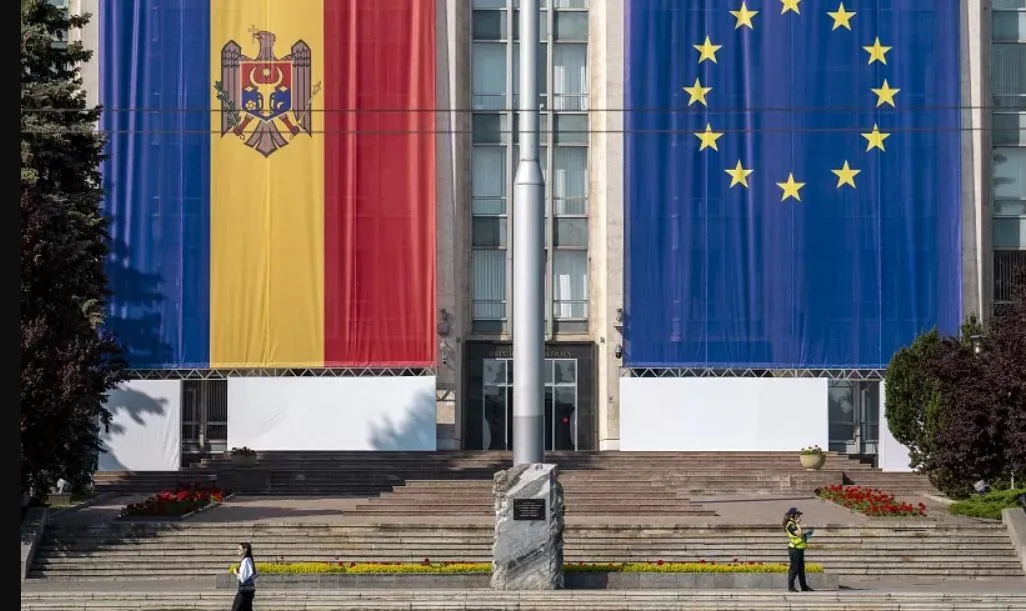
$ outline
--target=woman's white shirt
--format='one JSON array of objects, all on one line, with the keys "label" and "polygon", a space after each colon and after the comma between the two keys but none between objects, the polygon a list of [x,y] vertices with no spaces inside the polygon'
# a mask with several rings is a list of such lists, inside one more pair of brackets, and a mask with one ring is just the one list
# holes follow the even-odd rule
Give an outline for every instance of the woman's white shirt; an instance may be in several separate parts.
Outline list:
[{"label": "woman's white shirt", "polygon": [[240,584],[247,582],[255,575],[255,567],[252,558],[246,557],[242,559],[237,575],[238,580]]}]

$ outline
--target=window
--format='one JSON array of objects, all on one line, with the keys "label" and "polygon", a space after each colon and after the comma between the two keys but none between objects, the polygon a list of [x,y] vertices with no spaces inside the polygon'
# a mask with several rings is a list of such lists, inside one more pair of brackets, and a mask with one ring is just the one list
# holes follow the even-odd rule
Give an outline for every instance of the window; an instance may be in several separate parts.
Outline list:
[{"label": "window", "polygon": [[588,37],[588,16],[587,12],[557,12],[555,16],[554,37],[557,41],[571,41],[586,42]]},{"label": "window", "polygon": [[472,276],[471,280],[472,290],[472,316],[473,320],[494,321],[501,321],[507,318],[506,283],[507,262],[505,250],[473,250],[471,257]]},{"label": "window", "polygon": [[555,148],[554,175],[548,184],[553,196],[555,203],[554,209],[557,216],[583,216],[587,214],[588,203],[587,187],[587,148],[578,146],[559,146]]},{"label": "window", "polygon": [[507,27],[506,12],[502,10],[474,10],[472,13],[472,39],[477,40],[503,40],[507,38]]},{"label": "window", "polygon": [[1026,148],[996,148],[993,157],[993,199],[992,240],[994,249],[1026,249]]},{"label": "window", "polygon": [[1022,146],[1026,141],[1026,113],[1010,112],[1000,112],[996,111],[992,113],[992,143],[996,146]]},{"label": "window", "polygon": [[994,297],[995,304],[1007,303],[1011,301],[1017,289],[1016,284],[1026,269],[1026,250],[997,250],[993,253]]},{"label": "window", "polygon": [[[52,46],[58,48],[66,48],[68,44],[68,31],[63,31],[54,32]],[[69,0],[49,0],[50,4],[58,8],[66,11],[70,11]]]},{"label": "window", "polygon": [[[541,44],[537,55],[539,68],[537,86],[539,94],[541,106],[544,110],[546,104],[547,88],[546,70],[547,64],[547,48],[545,44]],[[519,53],[519,44],[512,44],[513,62],[513,81],[512,86],[514,94],[512,102],[513,107],[517,107],[518,102],[516,96],[519,92],[520,86]]]},{"label": "window", "polygon": [[587,310],[588,302],[588,263],[586,250],[566,250],[556,249],[553,264],[553,314],[556,319],[586,319],[588,314]]},{"label": "window", "polygon": [[996,308],[1008,302],[1014,294],[1021,272],[1026,266],[1026,146],[1026,43],[1026,0],[993,0],[992,10],[991,80],[994,110],[992,114],[993,170],[992,195],[993,296]]},{"label": "window", "polygon": [[506,45],[499,43],[484,43],[474,42],[472,52],[472,76],[473,110],[500,110],[504,108],[506,101]]},{"label": "window", "polygon": [[553,63],[554,109],[558,111],[582,111],[586,109],[588,75],[587,77],[587,46],[583,44],[558,44],[554,45]]},{"label": "window", "polygon": [[[542,111],[539,128],[541,168],[546,181],[546,228],[548,284],[546,312],[550,329],[559,334],[561,321],[568,321],[563,327],[563,333],[587,332],[588,309],[589,222],[588,215],[588,68],[588,0],[542,0],[543,13],[539,22],[538,87]],[[516,0],[472,0],[472,137],[471,276],[472,326],[476,334],[506,331],[511,260],[507,255],[516,205],[512,205],[518,123],[517,112],[520,73],[519,56],[519,14]]]},{"label": "window", "polygon": [[1023,97],[1026,96],[1026,44],[1014,43],[994,43],[992,47],[991,60],[991,82],[994,99],[995,107],[999,109],[1024,109]]},{"label": "window", "polygon": [[472,150],[472,293],[473,318],[479,320],[506,320],[506,267],[507,225],[506,194],[508,182],[506,167],[506,146],[475,146]]}]

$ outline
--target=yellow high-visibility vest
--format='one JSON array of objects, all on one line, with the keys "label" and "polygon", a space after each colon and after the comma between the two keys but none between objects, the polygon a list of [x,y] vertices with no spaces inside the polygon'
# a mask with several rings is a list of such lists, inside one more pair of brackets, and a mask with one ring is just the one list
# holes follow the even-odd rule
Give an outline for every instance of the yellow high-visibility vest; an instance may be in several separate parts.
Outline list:
[{"label": "yellow high-visibility vest", "polygon": [[[785,526],[785,532],[788,537],[788,547],[790,548],[802,550],[806,549],[807,545],[806,538],[802,535],[801,528],[794,520],[789,520]],[[797,534],[792,534],[789,527],[793,524],[796,528]]]}]

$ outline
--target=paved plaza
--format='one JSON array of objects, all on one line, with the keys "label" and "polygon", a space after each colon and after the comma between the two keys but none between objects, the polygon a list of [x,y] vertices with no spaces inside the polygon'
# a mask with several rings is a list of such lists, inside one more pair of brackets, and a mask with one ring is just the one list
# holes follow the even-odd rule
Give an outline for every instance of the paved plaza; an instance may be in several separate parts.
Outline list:
[{"label": "paved plaza", "polygon": [[[716,516],[575,516],[570,512],[565,519],[568,525],[608,524],[613,525],[692,526],[708,524],[729,525],[779,525],[782,516],[790,506],[799,506],[804,513],[804,523],[815,526],[841,525],[852,526],[878,523],[882,520],[850,511],[833,503],[809,496],[791,496],[711,497],[690,497],[689,500],[715,512]],[[457,516],[347,515],[347,511],[360,503],[361,499],[331,498],[297,498],[238,496],[221,506],[191,517],[188,523],[307,523],[351,525],[408,523],[440,525],[490,524],[494,521],[488,516]],[[60,525],[83,525],[112,523],[126,504],[142,500],[146,495],[100,497],[88,506],[66,509],[51,515],[50,523]],[[913,503],[923,502],[927,507],[927,518],[908,519],[912,521],[953,525],[979,523],[979,520],[950,514],[944,505],[927,497],[909,496],[901,499]],[[629,514],[629,502],[624,501],[625,514]],[[444,507],[439,507],[439,514],[444,514]]]}]

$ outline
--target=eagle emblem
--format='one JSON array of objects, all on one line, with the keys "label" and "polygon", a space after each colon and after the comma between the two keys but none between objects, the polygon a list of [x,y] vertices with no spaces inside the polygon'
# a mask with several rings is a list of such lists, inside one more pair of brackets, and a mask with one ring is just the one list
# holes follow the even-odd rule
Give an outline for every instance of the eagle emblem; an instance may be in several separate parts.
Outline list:
[{"label": "eagle emblem", "polygon": [[[244,140],[245,144],[267,157],[288,144],[290,140],[303,133],[312,136],[312,119],[310,111],[313,99],[321,89],[321,83],[311,84],[311,49],[306,42],[299,40],[292,45],[289,55],[279,58],[274,54],[275,34],[254,27],[249,30],[258,46],[257,56],[252,58],[242,55],[242,47],[232,39],[221,49],[221,78],[214,86],[221,109],[220,132],[222,137],[232,134]],[[288,141],[283,132],[289,135]]]}]

